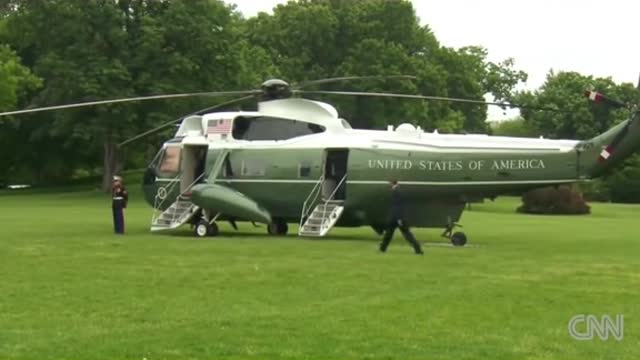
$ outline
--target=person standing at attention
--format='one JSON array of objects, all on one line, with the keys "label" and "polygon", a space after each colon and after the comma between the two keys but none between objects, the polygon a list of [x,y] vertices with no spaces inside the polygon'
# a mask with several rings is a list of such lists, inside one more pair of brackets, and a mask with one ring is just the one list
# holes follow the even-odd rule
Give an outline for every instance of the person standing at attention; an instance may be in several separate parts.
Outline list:
[{"label": "person standing at attention", "polygon": [[420,245],[415,238],[408,225],[405,219],[404,201],[400,193],[399,185],[397,180],[390,181],[391,187],[391,215],[381,244],[379,248],[381,252],[385,252],[392,239],[395,230],[399,227],[406,241],[410,243],[414,249],[415,253],[422,255],[423,253]]},{"label": "person standing at attention", "polygon": [[122,178],[119,176],[114,176],[112,184],[112,212],[113,216],[114,230],[116,234],[124,234],[125,227],[124,210],[127,206],[128,200],[128,193],[125,187],[122,182]]}]

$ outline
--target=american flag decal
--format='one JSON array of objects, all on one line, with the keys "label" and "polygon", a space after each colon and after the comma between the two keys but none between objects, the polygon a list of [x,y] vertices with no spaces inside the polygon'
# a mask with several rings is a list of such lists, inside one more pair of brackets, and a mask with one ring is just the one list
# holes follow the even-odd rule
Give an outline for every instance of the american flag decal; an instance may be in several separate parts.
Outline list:
[{"label": "american flag decal", "polygon": [[231,129],[232,121],[231,119],[219,119],[215,120],[210,120],[208,121],[207,130],[207,134],[227,134],[229,133]]}]

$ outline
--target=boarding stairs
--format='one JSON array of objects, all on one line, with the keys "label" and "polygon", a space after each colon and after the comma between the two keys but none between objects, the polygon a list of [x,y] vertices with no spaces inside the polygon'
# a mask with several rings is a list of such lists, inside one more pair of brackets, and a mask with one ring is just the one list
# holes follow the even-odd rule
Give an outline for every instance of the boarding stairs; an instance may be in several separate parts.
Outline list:
[{"label": "boarding stairs", "polygon": [[[172,179],[167,185],[159,188],[154,201],[154,213],[151,223],[151,231],[156,232],[175,229],[185,224],[192,219],[195,214],[201,209],[191,201],[191,190],[194,185],[207,175],[203,173],[197,178],[178,195],[175,202],[163,211],[163,205],[169,194],[171,194],[176,185],[179,186],[180,182],[181,174]],[[215,180],[221,171],[225,159],[229,151],[225,149],[218,157],[210,173],[215,175],[207,180],[211,181]]]},{"label": "boarding stairs", "polygon": [[344,201],[335,199],[336,192],[346,179],[346,174],[335,188],[329,197],[325,198],[321,196],[324,180],[324,176],[322,176],[305,201],[303,205],[302,213],[299,231],[299,236],[320,237],[324,237],[336,224],[343,212],[344,208]]}]

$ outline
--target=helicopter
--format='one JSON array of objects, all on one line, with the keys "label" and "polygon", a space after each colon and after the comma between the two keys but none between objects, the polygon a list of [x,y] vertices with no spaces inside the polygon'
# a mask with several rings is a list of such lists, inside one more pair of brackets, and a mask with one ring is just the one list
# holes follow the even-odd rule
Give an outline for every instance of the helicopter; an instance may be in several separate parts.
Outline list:
[{"label": "helicopter", "polygon": [[[554,186],[586,181],[599,177],[633,153],[640,145],[640,126],[637,108],[633,107],[630,118],[596,137],[586,140],[560,140],[496,136],[481,134],[440,134],[436,131],[428,132],[409,123],[381,130],[353,129],[331,104],[294,96],[300,94],[389,97],[484,104],[505,107],[524,107],[517,104],[408,94],[309,90],[293,89],[285,80],[271,79],[264,82],[260,89],[243,91],[163,95],[100,101],[0,113],[0,116],[118,102],[186,96],[243,95],[238,98],[202,110],[156,128],[119,144],[123,145],[180,121],[174,137],[164,142],[144,173],[142,186],[145,200],[154,210],[150,228],[151,232],[167,232],[189,224],[197,237],[219,236],[218,221],[229,221],[235,229],[238,220],[266,224],[267,232],[273,235],[286,235],[290,223],[298,223],[298,236],[324,237],[335,227],[370,226],[379,235],[384,231],[390,198],[389,182],[394,179],[400,183],[407,201],[407,221],[414,227],[439,228],[455,247],[467,244],[467,234],[455,230],[468,203],[544,186]],[[222,107],[258,97],[256,111],[212,111]],[[628,106],[589,89],[584,93],[590,100],[619,107]],[[353,79],[357,77],[321,79],[317,83]]]}]

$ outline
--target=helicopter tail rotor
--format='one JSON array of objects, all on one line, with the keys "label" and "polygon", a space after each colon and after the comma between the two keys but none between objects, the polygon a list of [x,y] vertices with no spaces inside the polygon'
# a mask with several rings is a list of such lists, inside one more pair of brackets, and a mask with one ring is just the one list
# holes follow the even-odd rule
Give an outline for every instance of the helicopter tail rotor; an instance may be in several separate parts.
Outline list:
[{"label": "helicopter tail rotor", "polygon": [[606,96],[601,93],[591,90],[587,90],[583,93],[588,99],[596,103],[601,103],[617,108],[625,108],[629,106],[624,103],[617,100],[612,99]]}]

